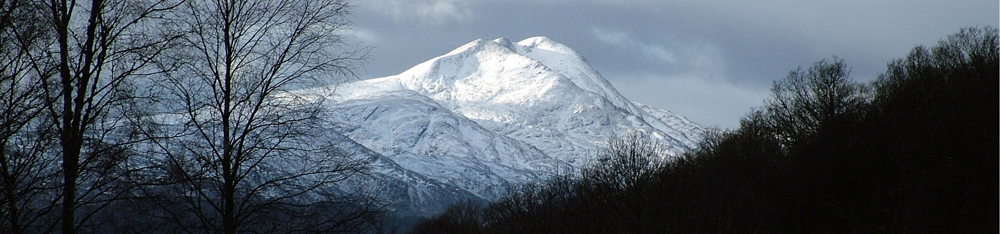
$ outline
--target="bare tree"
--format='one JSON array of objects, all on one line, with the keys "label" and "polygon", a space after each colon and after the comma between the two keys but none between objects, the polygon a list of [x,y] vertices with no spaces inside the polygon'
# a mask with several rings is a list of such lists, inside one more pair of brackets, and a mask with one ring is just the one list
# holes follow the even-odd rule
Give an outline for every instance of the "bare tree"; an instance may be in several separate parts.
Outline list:
[{"label": "bare tree", "polygon": [[98,211],[127,193],[128,189],[119,182],[137,169],[124,167],[128,160],[122,146],[135,141],[120,131],[122,120],[118,108],[128,104],[132,98],[130,80],[143,75],[173,37],[159,33],[154,27],[162,14],[178,5],[174,0],[139,0],[117,1],[94,0],[86,1],[64,0],[48,0],[43,6],[48,16],[36,19],[46,23],[45,30],[56,38],[43,54],[52,56],[34,61],[34,66],[41,67],[53,63],[56,73],[41,79],[44,96],[43,106],[58,133],[62,176],[61,191],[61,232],[66,233],[76,233],[81,225],[87,225]]},{"label": "bare tree", "polygon": [[46,218],[50,218],[51,204],[53,188],[45,185],[55,178],[54,167],[55,162],[49,149],[54,141],[50,140],[52,132],[46,118],[41,118],[43,100],[41,94],[40,78],[52,72],[45,66],[33,66],[33,61],[38,59],[39,53],[52,37],[43,29],[45,24],[36,20],[44,15],[40,1],[22,0],[0,0],[0,81],[0,122],[0,192],[0,217],[0,232],[15,233],[44,232]]},{"label": "bare tree", "polygon": [[[369,159],[339,148],[339,140],[330,132],[332,124],[322,121],[322,100],[289,91],[293,89],[351,76],[352,66],[363,59],[367,49],[351,48],[340,36],[347,28],[348,2],[340,0],[305,0],[295,1],[273,0],[210,0],[186,2],[182,11],[178,11],[172,28],[185,32],[182,48],[171,53],[171,65],[180,68],[156,82],[169,97],[162,101],[163,113],[155,117],[160,125],[155,143],[164,155],[167,180],[181,183],[170,187],[171,198],[161,201],[162,217],[175,222],[186,232],[213,232],[232,233],[254,231],[271,233],[307,230],[333,231],[356,226],[372,209],[361,195],[334,185],[364,171]],[[356,210],[321,222],[294,222],[305,220],[317,220],[326,215],[349,210]],[[316,216],[303,217],[305,211]]]},{"label": "bare tree", "polygon": [[454,204],[448,207],[443,213],[439,214],[432,218],[424,221],[415,226],[409,233],[466,233],[471,234],[480,233],[484,233],[483,212],[482,205],[472,200],[466,200]]},{"label": "bare tree", "polygon": [[664,167],[668,156],[663,150],[661,145],[644,132],[634,131],[622,136],[613,137],[608,143],[608,148],[598,154],[597,163],[591,167],[582,170],[580,192],[581,196],[589,200],[585,201],[599,207],[600,212],[595,212],[594,216],[606,218],[615,228],[624,232],[641,233],[649,231],[654,209],[650,193],[656,183],[656,176]]},{"label": "bare tree", "polygon": [[831,61],[823,60],[817,62],[807,70],[798,69],[790,72],[786,78],[775,82],[772,89],[773,97],[767,100],[765,106],[767,115],[760,115],[764,112],[752,114],[751,118],[760,119],[770,127],[779,141],[785,146],[800,143],[809,135],[817,132],[819,128],[838,116],[853,111],[862,103],[867,101],[865,86],[850,81],[850,72],[842,59],[835,58]]}]

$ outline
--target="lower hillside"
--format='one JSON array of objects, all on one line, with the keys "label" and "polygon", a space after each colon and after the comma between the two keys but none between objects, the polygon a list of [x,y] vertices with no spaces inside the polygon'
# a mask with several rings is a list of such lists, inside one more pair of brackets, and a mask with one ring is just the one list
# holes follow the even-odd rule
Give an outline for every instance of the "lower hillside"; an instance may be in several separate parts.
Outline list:
[{"label": "lower hillside", "polygon": [[811,68],[795,70],[774,85],[772,98],[742,119],[740,129],[712,133],[698,150],[664,161],[657,143],[642,135],[627,135],[611,142],[609,149],[598,155],[599,163],[581,171],[579,176],[560,177],[541,184],[523,185],[492,204],[460,203],[414,227],[413,233],[897,233],[997,233],[1000,216],[998,168],[998,88],[999,52],[997,28],[965,29],[929,48],[915,47],[906,57],[890,62],[887,71],[871,84],[851,82],[846,64],[836,58],[815,63]]}]

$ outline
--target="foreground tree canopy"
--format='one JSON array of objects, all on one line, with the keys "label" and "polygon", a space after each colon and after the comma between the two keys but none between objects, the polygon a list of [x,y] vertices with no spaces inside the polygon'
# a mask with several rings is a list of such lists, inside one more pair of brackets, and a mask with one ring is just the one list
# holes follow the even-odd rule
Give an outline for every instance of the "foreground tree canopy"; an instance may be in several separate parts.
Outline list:
[{"label": "foreground tree canopy", "polygon": [[910,233],[994,233],[999,231],[1000,189],[998,138],[998,100],[1000,57],[996,28],[966,28],[931,47],[915,47],[906,57],[890,62],[887,71],[871,84],[860,84],[850,80],[850,71],[841,59],[821,60],[808,69],[794,69],[785,79],[774,82],[773,97],[742,119],[740,129],[713,133],[698,150],[662,162],[655,143],[638,134],[611,141],[609,150],[601,154],[602,163],[584,171],[580,177],[563,177],[513,190],[509,196],[484,207],[473,203],[459,203],[440,215],[416,225],[414,233]]}]

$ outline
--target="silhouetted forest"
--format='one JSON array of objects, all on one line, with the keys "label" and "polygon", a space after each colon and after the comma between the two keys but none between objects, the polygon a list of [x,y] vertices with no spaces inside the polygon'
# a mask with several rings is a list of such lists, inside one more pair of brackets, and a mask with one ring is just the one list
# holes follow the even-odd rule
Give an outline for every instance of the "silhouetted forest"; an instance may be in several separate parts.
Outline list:
[{"label": "silhouetted forest", "polygon": [[523,185],[493,204],[458,203],[439,215],[415,226],[413,233],[998,233],[999,188],[998,173],[998,58],[997,28],[966,28],[929,48],[918,46],[903,58],[889,62],[886,71],[870,84],[851,81],[850,70],[841,59],[821,60],[808,69],[794,69],[786,78],[774,83],[771,96],[763,106],[750,112],[735,130],[712,132],[698,150],[663,160],[657,144],[641,134],[626,135],[611,141],[609,149],[598,156],[598,163],[576,176],[558,177],[545,183]]}]

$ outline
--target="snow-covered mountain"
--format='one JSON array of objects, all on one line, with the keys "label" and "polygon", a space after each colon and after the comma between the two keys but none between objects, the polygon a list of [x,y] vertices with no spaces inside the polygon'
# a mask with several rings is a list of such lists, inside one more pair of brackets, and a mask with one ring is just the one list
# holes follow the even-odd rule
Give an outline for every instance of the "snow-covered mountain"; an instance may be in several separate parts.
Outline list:
[{"label": "snow-covered mountain", "polygon": [[440,211],[452,202],[467,199],[493,200],[499,197],[512,185],[542,180],[558,173],[572,173],[586,165],[611,137],[631,131],[643,131],[666,145],[669,153],[677,153],[694,148],[705,132],[703,128],[681,116],[646,105],[630,102],[571,48],[544,37],[533,37],[514,43],[504,38],[473,41],[443,55],[433,58],[397,75],[297,91],[301,94],[312,95],[323,101],[340,133],[379,157],[374,166],[375,175],[399,201],[399,212],[425,215]]}]

